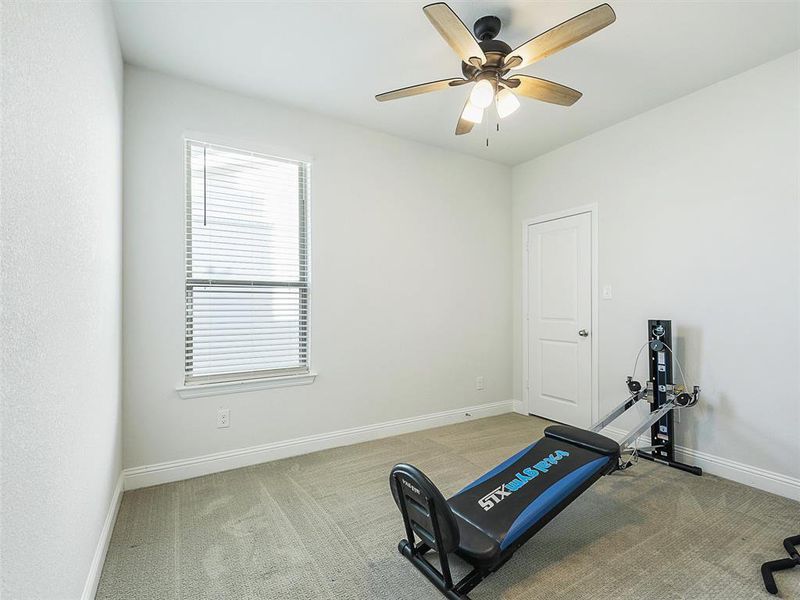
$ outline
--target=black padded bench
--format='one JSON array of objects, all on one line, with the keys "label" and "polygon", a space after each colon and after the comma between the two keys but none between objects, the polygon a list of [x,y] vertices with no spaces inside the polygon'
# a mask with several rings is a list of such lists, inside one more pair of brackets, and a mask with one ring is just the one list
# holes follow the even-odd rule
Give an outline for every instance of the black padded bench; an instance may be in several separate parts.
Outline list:
[{"label": "black padded bench", "polygon": [[[483,475],[449,499],[445,499],[436,487],[419,469],[407,464],[396,465],[391,471],[390,484],[393,496],[403,516],[407,538],[400,542],[399,549],[445,596],[453,600],[469,600],[466,594],[511,557],[513,553],[599,478],[617,469],[621,449],[615,441],[596,433],[564,425],[554,425],[545,429],[545,436]],[[448,559],[449,553],[455,553],[473,566],[473,570],[458,583],[452,581]],[[438,553],[442,571],[437,570],[424,556],[432,549]]]}]

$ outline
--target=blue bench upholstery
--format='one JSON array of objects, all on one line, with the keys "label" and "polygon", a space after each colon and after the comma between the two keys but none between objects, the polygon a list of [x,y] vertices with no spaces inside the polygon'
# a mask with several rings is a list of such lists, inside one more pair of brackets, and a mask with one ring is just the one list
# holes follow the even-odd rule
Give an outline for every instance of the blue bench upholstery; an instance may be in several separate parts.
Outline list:
[{"label": "blue bench upholstery", "polygon": [[566,426],[553,426],[546,430],[545,437],[521,451],[477,479],[447,501],[457,521],[460,541],[456,552],[471,563],[489,564],[498,561],[504,553],[518,542],[522,543],[601,476],[616,468],[619,446],[611,440],[597,434]]}]

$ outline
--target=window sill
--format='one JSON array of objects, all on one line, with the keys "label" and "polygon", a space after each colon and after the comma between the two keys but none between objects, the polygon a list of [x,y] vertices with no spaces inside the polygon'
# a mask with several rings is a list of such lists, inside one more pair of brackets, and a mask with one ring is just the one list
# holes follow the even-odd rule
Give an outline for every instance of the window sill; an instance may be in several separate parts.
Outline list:
[{"label": "window sill", "polygon": [[176,390],[181,398],[187,399],[191,398],[208,397],[276,388],[288,387],[312,384],[316,380],[317,373],[307,373],[303,374],[259,379],[228,382],[212,383],[177,387]]}]

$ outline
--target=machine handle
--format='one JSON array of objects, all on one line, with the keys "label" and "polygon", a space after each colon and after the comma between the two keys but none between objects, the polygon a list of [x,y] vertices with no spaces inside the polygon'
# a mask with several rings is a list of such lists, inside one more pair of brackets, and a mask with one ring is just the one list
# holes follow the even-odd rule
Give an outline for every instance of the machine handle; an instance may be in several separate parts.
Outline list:
[{"label": "machine handle", "polygon": [[579,336],[584,337],[588,337],[589,333],[586,329],[581,329],[578,333]]}]

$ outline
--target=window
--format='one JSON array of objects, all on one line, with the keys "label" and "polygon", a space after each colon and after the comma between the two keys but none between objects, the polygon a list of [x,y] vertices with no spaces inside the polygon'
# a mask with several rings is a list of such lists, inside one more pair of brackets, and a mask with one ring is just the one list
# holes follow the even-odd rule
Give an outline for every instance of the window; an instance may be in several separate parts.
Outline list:
[{"label": "window", "polygon": [[185,385],[245,380],[308,373],[308,328],[309,283],[308,276],[308,218],[309,164],[202,142],[186,140],[186,242]]}]

